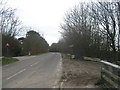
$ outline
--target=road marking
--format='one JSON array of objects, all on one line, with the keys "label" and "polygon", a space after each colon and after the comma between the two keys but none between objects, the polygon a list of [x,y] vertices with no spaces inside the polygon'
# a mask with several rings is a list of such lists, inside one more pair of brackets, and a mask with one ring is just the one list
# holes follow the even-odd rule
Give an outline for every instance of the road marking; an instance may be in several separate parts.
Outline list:
[{"label": "road marking", "polygon": [[16,73],[8,78],[6,79],[8,80],[21,73],[25,71],[27,69],[24,69]]},{"label": "road marking", "polygon": [[29,65],[32,66],[33,66],[39,63],[40,62],[36,62],[36,63]]}]

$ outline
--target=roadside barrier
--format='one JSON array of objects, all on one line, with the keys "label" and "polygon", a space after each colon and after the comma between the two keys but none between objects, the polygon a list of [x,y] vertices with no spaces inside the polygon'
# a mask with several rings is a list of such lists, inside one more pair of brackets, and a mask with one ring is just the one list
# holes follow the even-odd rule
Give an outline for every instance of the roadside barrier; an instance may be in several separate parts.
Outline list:
[{"label": "roadside barrier", "polygon": [[118,65],[102,60],[101,60],[98,58],[84,57],[84,60],[93,61],[99,62],[102,63],[101,70],[101,79],[106,87],[111,88],[119,88],[120,90],[120,65],[119,67],[120,63]]},{"label": "roadside barrier", "polygon": [[106,87],[107,86],[109,88],[120,88],[120,66],[106,61],[101,60],[100,62],[102,63],[101,72],[101,78],[103,81]]}]

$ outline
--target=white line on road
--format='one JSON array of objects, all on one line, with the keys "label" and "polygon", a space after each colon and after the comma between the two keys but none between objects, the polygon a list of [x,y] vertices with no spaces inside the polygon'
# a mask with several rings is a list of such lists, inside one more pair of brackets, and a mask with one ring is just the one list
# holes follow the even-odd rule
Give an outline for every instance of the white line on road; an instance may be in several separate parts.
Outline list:
[{"label": "white line on road", "polygon": [[33,66],[39,63],[40,62],[36,62],[36,63],[29,65],[32,66]]},{"label": "white line on road", "polygon": [[8,80],[17,75],[21,73],[27,69],[24,69],[18,72],[6,79],[7,80]]}]

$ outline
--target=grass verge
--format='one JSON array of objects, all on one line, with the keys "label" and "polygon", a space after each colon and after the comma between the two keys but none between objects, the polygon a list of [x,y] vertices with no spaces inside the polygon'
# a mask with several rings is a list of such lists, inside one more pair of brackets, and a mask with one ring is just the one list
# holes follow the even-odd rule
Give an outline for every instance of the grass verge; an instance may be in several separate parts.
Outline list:
[{"label": "grass verge", "polygon": [[47,53],[49,52],[42,52],[44,53],[39,53],[28,55],[24,55],[27,56],[36,56]]},{"label": "grass verge", "polygon": [[94,83],[94,85],[100,88],[107,88],[105,84],[101,78],[97,79]]},{"label": "grass verge", "polygon": [[4,65],[9,64],[20,60],[14,58],[8,57],[10,58],[6,57],[3,57],[1,61],[0,59],[0,64],[1,62],[3,66]]},{"label": "grass verge", "polygon": [[84,57],[84,60],[92,61],[96,61],[99,62],[101,60],[99,58],[95,58],[89,57]]},{"label": "grass verge", "polygon": [[44,53],[41,53],[33,54],[30,56],[39,55],[46,53],[45,51]]},{"label": "grass verge", "polygon": [[103,80],[100,78],[96,80],[94,84],[95,85],[102,85],[103,84]]}]

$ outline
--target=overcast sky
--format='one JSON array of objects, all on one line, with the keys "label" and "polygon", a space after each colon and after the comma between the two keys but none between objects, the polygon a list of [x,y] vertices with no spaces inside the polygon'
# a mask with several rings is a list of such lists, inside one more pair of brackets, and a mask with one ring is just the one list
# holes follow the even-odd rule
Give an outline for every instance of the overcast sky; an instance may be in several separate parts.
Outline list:
[{"label": "overcast sky", "polygon": [[19,17],[23,24],[24,25],[38,28],[36,30],[36,31],[43,35],[45,39],[46,39],[50,46],[53,42],[57,42],[59,40],[60,36],[59,30],[60,31],[61,31],[60,24],[64,21],[63,19],[65,15],[65,12],[68,11],[68,10],[76,5],[78,5],[81,0],[8,0],[7,6],[14,8],[18,9],[17,10],[17,13]]}]

